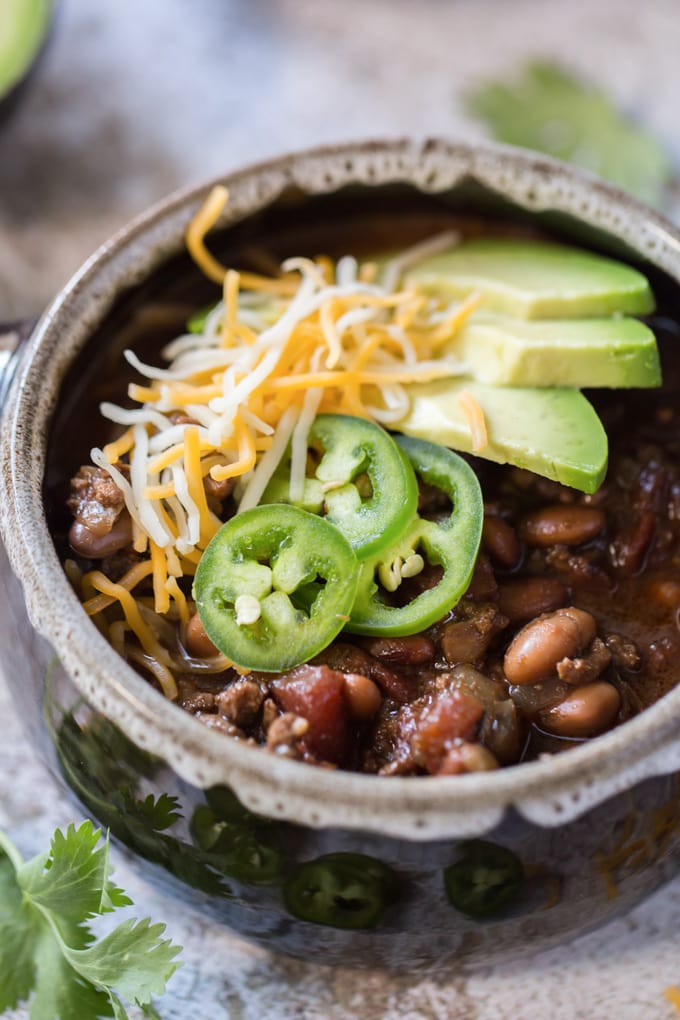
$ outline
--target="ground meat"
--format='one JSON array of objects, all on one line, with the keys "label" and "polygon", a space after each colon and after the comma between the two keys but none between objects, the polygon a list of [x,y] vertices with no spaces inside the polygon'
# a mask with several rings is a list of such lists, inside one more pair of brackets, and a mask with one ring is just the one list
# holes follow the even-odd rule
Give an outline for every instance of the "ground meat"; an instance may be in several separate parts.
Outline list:
[{"label": "ground meat", "polygon": [[207,496],[220,503],[226,500],[232,493],[235,483],[235,478],[229,478],[219,481],[215,481],[208,473],[204,478],[204,486]]},{"label": "ground meat", "polygon": [[641,655],[635,643],[619,634],[610,634],[605,636],[604,640],[607,647],[611,653],[613,662],[616,667],[629,671],[636,671],[640,668],[641,662]]},{"label": "ground meat", "polygon": [[316,664],[324,664],[343,673],[357,673],[365,675],[375,682],[387,696],[400,703],[407,701],[414,694],[414,686],[404,675],[386,667],[383,663],[363,649],[355,645],[336,640],[312,661]]},{"label": "ground meat", "polygon": [[598,677],[609,664],[612,657],[611,653],[603,641],[596,637],[586,655],[572,658],[566,657],[557,663],[557,672],[559,679],[571,685],[579,685],[590,682]]},{"label": "ground meat", "polygon": [[122,577],[134,566],[146,558],[145,555],[136,552],[130,544],[123,549],[103,558],[100,565],[103,573],[113,581],[118,581]]},{"label": "ground meat", "polygon": [[245,728],[252,726],[257,719],[264,699],[264,694],[258,684],[245,679],[240,679],[228,687],[215,698],[218,712],[234,724],[240,727]]},{"label": "ground meat", "polygon": [[300,758],[304,755],[300,745],[301,740],[309,732],[309,723],[306,719],[291,712],[285,712],[271,722],[267,734],[267,748],[280,756],[296,758]]},{"label": "ground meat", "polygon": [[262,706],[262,728],[265,734],[267,733],[270,727],[279,714],[279,710],[272,698],[266,697]]},{"label": "ground meat", "polygon": [[197,712],[194,716],[210,728],[215,729],[233,738],[240,739],[245,739],[246,735],[243,730],[239,729],[223,716],[214,713],[210,714],[202,712]]},{"label": "ground meat", "polygon": [[596,548],[584,553],[576,553],[563,545],[554,545],[547,550],[545,557],[545,564],[559,575],[562,583],[575,588],[591,588],[609,592],[613,586],[613,581],[602,565],[603,553],[601,549]]},{"label": "ground meat", "polygon": [[130,546],[132,542],[132,522],[126,509],[123,494],[108,473],[97,467],[83,466],[72,479],[70,485],[70,494],[67,504],[74,517],[69,533],[69,545],[78,555],[90,559],[102,559]]},{"label": "ground meat", "polygon": [[87,465],[81,467],[70,483],[71,492],[67,504],[75,519],[96,535],[103,535],[110,531],[125,505],[123,494],[109,474],[101,468]]},{"label": "ground meat", "polygon": [[179,679],[177,684],[178,688],[178,693],[177,704],[185,710],[192,714],[203,713],[208,713],[214,711],[215,705],[215,695],[210,692],[197,689],[195,683],[191,680],[187,680]]}]

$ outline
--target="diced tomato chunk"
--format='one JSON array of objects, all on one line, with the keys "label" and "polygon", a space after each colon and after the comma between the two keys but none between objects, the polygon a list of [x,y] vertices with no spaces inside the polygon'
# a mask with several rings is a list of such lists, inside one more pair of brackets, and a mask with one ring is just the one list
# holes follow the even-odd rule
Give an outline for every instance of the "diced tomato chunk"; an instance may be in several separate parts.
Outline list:
[{"label": "diced tomato chunk", "polygon": [[477,726],[483,714],[483,706],[477,699],[462,691],[454,689],[441,697],[425,708],[421,714],[411,741],[414,754],[421,764],[431,773],[438,772],[448,751],[457,740],[470,741],[474,739]]},{"label": "diced tomato chunk", "polygon": [[313,756],[320,760],[340,765],[346,761],[349,748],[349,720],[347,706],[344,695],[344,674],[324,666],[303,665],[272,681],[271,686],[276,701],[284,711],[293,712],[309,721],[309,730],[303,742]]}]

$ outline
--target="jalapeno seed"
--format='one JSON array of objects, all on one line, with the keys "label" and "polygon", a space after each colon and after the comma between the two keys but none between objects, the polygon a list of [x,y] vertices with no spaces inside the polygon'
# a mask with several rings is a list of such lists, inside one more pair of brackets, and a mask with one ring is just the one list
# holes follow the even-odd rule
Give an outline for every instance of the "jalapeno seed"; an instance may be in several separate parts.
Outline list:
[{"label": "jalapeno seed", "polygon": [[575,607],[570,607],[542,616],[528,624],[516,635],[506,652],[504,660],[505,675],[511,684],[518,685],[535,683],[554,674],[558,663],[565,658],[574,656],[591,643],[596,634],[596,622],[590,614]]},{"label": "jalapeno seed", "polygon": [[587,738],[602,732],[612,725],[619,711],[621,700],[618,690],[611,684],[605,681],[598,681],[574,689],[563,701],[538,713],[537,721],[542,728],[558,736],[577,738]]},{"label": "jalapeno seed", "polygon": [[605,527],[606,519],[602,510],[592,507],[577,505],[557,505],[543,508],[526,515],[522,520],[519,527],[519,536],[531,546],[546,547],[556,544],[561,544],[569,546],[579,545],[596,537]]},{"label": "jalapeno seed", "polygon": [[234,604],[234,608],[236,615],[236,623],[240,626],[247,626],[255,623],[260,619],[261,613],[261,606],[258,600],[253,595],[244,594],[237,597]]}]

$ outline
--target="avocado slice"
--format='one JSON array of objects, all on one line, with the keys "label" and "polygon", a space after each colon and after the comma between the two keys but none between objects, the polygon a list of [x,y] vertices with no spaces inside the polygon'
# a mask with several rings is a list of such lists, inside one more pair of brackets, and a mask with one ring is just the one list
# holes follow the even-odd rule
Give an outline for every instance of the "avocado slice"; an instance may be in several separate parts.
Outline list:
[{"label": "avocado slice", "polygon": [[474,397],[484,412],[489,440],[488,446],[476,455],[498,463],[510,463],[591,494],[599,487],[606,473],[608,449],[606,433],[593,407],[578,389],[563,388],[496,387],[465,378],[409,385],[410,412],[393,426],[396,431],[471,453],[472,439],[468,419],[458,403],[464,390]]},{"label": "avocado slice", "polygon": [[624,317],[530,321],[485,311],[471,314],[457,335],[447,345],[445,353],[463,361],[469,374],[479,381],[497,385],[639,388],[660,386],[661,370],[655,335],[645,324],[636,319]]},{"label": "avocado slice", "polygon": [[0,96],[4,96],[21,80],[36,57],[45,38],[51,21],[52,5],[51,0],[3,0],[0,4]]},{"label": "avocado slice", "polygon": [[639,271],[623,263],[583,250],[549,242],[503,238],[482,238],[466,241],[457,247],[425,259],[406,272],[404,281],[445,300],[464,298],[475,290],[483,295],[482,307],[524,319],[583,318],[609,315],[615,313],[646,314],[654,310],[654,299],[648,281]]}]

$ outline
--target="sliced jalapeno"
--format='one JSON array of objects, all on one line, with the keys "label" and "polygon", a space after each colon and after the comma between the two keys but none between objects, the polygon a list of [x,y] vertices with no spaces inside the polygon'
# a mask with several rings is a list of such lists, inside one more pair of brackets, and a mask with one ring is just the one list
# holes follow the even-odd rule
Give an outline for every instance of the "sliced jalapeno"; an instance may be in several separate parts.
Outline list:
[{"label": "sliced jalapeno", "polygon": [[477,840],[463,845],[461,860],[444,870],[444,883],[448,901],[460,912],[474,918],[489,917],[502,911],[518,893],[524,877],[521,863],[513,852],[499,845]]},{"label": "sliced jalapeno", "polygon": [[284,888],[284,902],[290,913],[303,920],[322,925],[346,929],[368,929],[378,926],[386,907],[398,897],[399,881],[395,872],[388,866],[369,856],[351,853],[331,853],[300,865],[288,880]]},{"label": "sliced jalapeno", "polygon": [[354,600],[357,582],[357,559],[345,536],[326,521],[291,505],[258,506],[229,520],[215,535],[202,555],[194,580],[194,596],[199,614],[210,640],[233,662],[241,667],[279,673],[307,661],[327,646],[344,626]]},{"label": "sliced jalapeno", "polygon": [[[402,534],[417,512],[418,491],[414,470],[390,435],[379,426],[365,419],[342,415],[325,414],[317,416],[309,432],[308,447],[308,472],[299,506],[310,512],[322,515],[345,535],[360,559],[387,547]],[[262,503],[290,503],[290,453],[274,475],[263,495]]]},{"label": "sliced jalapeno", "polygon": [[273,824],[271,819],[253,812],[245,807],[229,787],[219,784],[204,791],[207,804],[218,821],[224,821],[247,828],[269,826]]},{"label": "sliced jalapeno", "polygon": [[[452,504],[451,512],[442,520],[435,522],[417,516],[397,541],[387,549],[363,561],[360,565],[358,593],[346,629],[355,633],[372,635],[401,636],[417,633],[432,625],[457,603],[469,586],[481,538],[483,519],[483,501],[479,483],[473,471],[461,457],[444,447],[408,437],[398,436],[396,440],[409,459],[416,473],[426,483],[443,491]],[[403,604],[401,592],[408,590],[405,582],[432,566],[441,568],[441,577]]]}]

